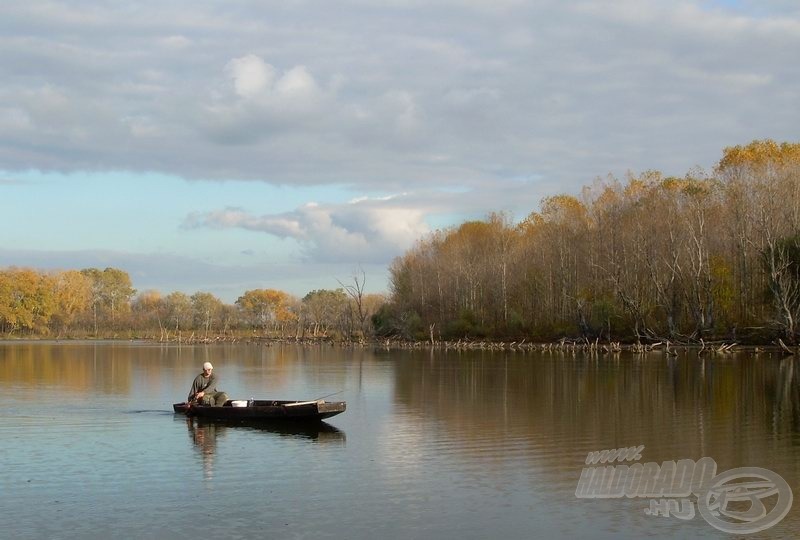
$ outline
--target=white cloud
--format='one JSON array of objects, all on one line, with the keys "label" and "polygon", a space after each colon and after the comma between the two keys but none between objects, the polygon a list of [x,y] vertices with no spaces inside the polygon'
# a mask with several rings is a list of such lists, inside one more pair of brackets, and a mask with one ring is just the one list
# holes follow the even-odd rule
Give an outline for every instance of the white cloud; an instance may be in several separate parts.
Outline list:
[{"label": "white cloud", "polygon": [[315,81],[306,67],[301,65],[291,69],[282,76],[277,82],[275,86],[275,90],[279,95],[283,95],[289,99],[312,99],[319,90]]},{"label": "white cloud", "polygon": [[226,64],[225,71],[233,81],[233,85],[235,92],[238,96],[247,100],[256,100],[266,107],[284,107],[299,103],[306,103],[318,99],[321,91],[316,81],[305,65],[294,66],[278,77],[276,68],[256,55],[251,54],[246,56],[232,59]]},{"label": "white cloud", "polygon": [[296,65],[278,76],[278,70],[259,56],[252,54],[232,59],[226,64],[225,71],[232,81],[232,91],[222,91],[212,95],[204,105],[205,109],[199,123],[199,132],[213,141],[230,146],[255,143],[290,138],[298,134],[303,136],[326,119],[338,113],[333,94],[322,89],[306,66]]},{"label": "white cloud", "polygon": [[188,215],[183,225],[189,228],[211,227],[216,228],[239,228],[267,233],[282,238],[290,238],[299,242],[307,259],[317,262],[333,262],[386,263],[410,247],[419,238],[430,231],[424,219],[424,210],[397,205],[393,198],[359,199],[341,205],[309,203],[287,213],[256,216],[236,208],[204,213],[197,213]]},{"label": "white cloud", "polygon": [[251,54],[243,57],[232,59],[226,66],[226,71],[233,80],[235,90],[238,95],[245,98],[252,98],[264,94],[270,90],[275,76],[275,68],[257,56]]}]

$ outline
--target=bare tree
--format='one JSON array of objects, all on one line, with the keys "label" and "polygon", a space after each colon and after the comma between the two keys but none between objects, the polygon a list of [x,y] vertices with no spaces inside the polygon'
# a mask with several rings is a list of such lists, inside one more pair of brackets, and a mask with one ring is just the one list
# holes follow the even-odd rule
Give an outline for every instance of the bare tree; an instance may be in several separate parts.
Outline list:
[{"label": "bare tree", "polygon": [[367,313],[364,302],[364,292],[366,280],[364,270],[360,268],[353,271],[352,284],[345,284],[338,280],[337,281],[351,298],[355,306],[355,316],[362,336],[366,337],[368,333],[367,322]]}]

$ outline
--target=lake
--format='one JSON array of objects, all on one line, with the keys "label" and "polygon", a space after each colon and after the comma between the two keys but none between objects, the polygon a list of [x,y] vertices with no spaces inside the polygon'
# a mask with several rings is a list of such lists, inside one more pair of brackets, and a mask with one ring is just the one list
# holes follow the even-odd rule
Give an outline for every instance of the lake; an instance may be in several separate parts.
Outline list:
[{"label": "lake", "polygon": [[[698,512],[691,520],[670,516],[650,511],[662,499],[624,496],[579,498],[575,495],[589,452],[643,446],[637,463],[713,459],[719,473],[744,466],[769,470],[800,496],[800,387],[797,360],[776,355],[733,354],[702,357],[683,352],[676,359],[659,353],[606,355],[560,352],[382,350],[313,346],[230,344],[184,346],[130,342],[0,342],[0,393],[6,406],[0,412],[0,536],[4,538],[284,538],[389,539],[580,538],[729,538]],[[347,401],[347,411],[316,427],[202,425],[172,412],[172,403],[184,400],[192,380],[206,360],[213,363],[222,388],[231,398],[312,399],[339,392],[327,399]],[[767,528],[749,538],[794,538],[800,527],[799,502]],[[787,503],[785,492],[762,499],[773,506]],[[747,512],[750,502],[730,502],[733,511]]]}]

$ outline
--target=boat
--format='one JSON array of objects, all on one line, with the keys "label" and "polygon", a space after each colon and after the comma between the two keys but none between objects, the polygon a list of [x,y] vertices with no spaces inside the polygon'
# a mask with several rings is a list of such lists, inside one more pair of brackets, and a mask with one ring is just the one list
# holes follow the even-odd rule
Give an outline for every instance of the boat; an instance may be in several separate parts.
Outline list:
[{"label": "boat", "polygon": [[177,403],[173,405],[174,412],[198,418],[219,421],[279,421],[308,422],[319,421],[340,414],[346,410],[346,402],[328,402],[321,399],[308,401],[252,400],[228,400],[221,406],[213,406],[185,403]]}]

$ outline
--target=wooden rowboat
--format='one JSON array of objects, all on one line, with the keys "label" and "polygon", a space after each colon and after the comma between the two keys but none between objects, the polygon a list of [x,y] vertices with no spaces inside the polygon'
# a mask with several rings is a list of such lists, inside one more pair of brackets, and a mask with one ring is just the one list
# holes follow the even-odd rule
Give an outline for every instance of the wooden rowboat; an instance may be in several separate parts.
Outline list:
[{"label": "wooden rowboat", "polygon": [[340,414],[346,410],[346,402],[327,402],[323,400],[301,401],[246,400],[227,400],[223,406],[219,407],[194,404],[178,403],[173,405],[174,412],[209,420],[236,421],[319,421]]}]

